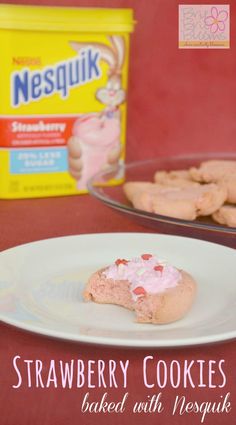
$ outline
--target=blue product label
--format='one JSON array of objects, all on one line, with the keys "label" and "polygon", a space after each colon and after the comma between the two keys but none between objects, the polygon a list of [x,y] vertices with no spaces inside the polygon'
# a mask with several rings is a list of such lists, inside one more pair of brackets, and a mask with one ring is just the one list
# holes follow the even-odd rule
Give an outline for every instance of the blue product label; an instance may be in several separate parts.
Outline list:
[{"label": "blue product label", "polygon": [[22,149],[18,149],[11,151],[10,156],[10,174],[26,174],[41,173],[60,172],[64,172],[68,170],[67,149],[66,147],[61,147],[59,148],[46,148]]}]

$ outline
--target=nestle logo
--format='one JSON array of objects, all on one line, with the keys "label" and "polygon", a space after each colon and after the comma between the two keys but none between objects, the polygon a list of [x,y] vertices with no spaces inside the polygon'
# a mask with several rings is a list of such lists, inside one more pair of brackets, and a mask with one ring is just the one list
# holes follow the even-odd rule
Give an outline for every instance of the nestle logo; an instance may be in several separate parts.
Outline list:
[{"label": "nestle logo", "polygon": [[224,4],[222,5],[179,5],[179,48],[230,48],[230,10],[229,5]]},{"label": "nestle logo", "polygon": [[42,64],[41,62],[41,58],[39,57],[13,57],[12,59],[12,63],[13,65],[22,66],[38,66]]}]

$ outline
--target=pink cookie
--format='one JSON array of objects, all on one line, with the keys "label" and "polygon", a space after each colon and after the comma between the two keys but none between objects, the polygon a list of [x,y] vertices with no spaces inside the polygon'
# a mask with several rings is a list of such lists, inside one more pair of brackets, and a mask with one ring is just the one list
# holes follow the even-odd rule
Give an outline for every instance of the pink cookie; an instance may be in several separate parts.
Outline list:
[{"label": "pink cookie", "polygon": [[232,172],[231,174],[227,175],[218,182],[218,184],[222,186],[227,192],[227,202],[229,203],[236,204],[236,172]]},{"label": "pink cookie", "polygon": [[207,182],[205,183],[213,182],[217,182],[223,178],[230,175],[232,173],[236,173],[236,161],[224,160],[210,160],[202,162],[198,168],[194,167],[190,168],[190,174],[193,180],[200,182]]},{"label": "pink cookie", "polygon": [[218,160],[212,160],[201,163],[200,168],[191,168],[190,173],[192,177],[195,181],[202,182],[214,182],[219,184],[223,186],[227,191],[227,202],[232,203],[236,203],[236,161]]},{"label": "pink cookie", "polygon": [[[189,220],[193,220],[200,216],[210,215],[220,208],[222,206],[226,199],[227,194],[225,189],[214,184],[180,187],[166,187],[156,184],[149,184],[149,186],[138,186],[138,182],[133,188],[133,193],[131,183],[129,183],[129,199],[135,208],[149,212],[176,218]],[[126,188],[126,195],[127,193],[127,186]]]},{"label": "pink cookie", "polygon": [[125,194],[129,201],[130,199],[131,203],[133,199],[137,193],[140,193],[140,191],[147,191],[147,190],[155,193],[159,188],[160,190],[162,186],[161,185],[149,182],[126,182],[128,183],[124,183],[123,188]]},{"label": "pink cookie", "polygon": [[165,186],[178,187],[184,187],[194,185],[196,186],[198,183],[194,182],[192,178],[191,177],[189,170],[175,170],[171,171],[157,171],[154,176],[154,182]]},{"label": "pink cookie", "polygon": [[190,310],[196,295],[196,284],[193,278],[187,273],[172,266],[166,264],[149,254],[145,254],[129,261],[125,260],[118,260],[109,267],[105,268],[94,273],[89,280],[84,291],[84,299],[87,301],[93,301],[99,303],[115,304],[135,311],[137,322],[143,323],[166,324],[180,319]]},{"label": "pink cookie", "polygon": [[236,227],[236,206],[228,205],[224,205],[217,211],[212,215],[213,219],[217,222],[224,225],[231,227]]}]

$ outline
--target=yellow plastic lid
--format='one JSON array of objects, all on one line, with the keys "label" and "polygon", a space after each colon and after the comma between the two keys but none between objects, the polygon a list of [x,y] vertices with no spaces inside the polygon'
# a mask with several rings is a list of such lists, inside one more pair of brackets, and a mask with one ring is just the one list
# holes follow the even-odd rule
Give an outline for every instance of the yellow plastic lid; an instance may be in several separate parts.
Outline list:
[{"label": "yellow plastic lid", "polygon": [[106,32],[110,33],[129,32],[133,31],[135,22],[133,18],[133,9],[111,8],[74,8],[64,7],[42,6],[32,6],[18,5],[0,4],[0,28],[9,29],[31,30],[48,31],[65,31],[88,32]]}]

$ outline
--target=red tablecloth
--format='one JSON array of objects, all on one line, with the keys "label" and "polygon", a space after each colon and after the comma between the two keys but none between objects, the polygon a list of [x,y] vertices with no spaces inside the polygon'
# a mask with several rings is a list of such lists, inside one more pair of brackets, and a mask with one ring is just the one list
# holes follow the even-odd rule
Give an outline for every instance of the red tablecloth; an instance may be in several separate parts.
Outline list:
[{"label": "red tablecloth", "polygon": [[[236,341],[192,348],[162,349],[128,349],[93,346],[56,340],[24,332],[1,323],[0,328],[0,403],[1,425],[55,425],[76,424],[91,425],[97,423],[105,425],[112,423],[119,425],[124,424],[173,425],[200,424],[200,415],[192,413],[172,416],[171,409],[176,396],[186,395],[188,401],[221,401],[229,391],[233,409],[228,413],[208,415],[204,423],[218,425],[232,425],[235,421],[235,408],[234,404],[236,396],[235,373]],[[150,231],[103,205],[88,195],[75,197],[7,202],[0,201],[0,215],[1,229],[0,250],[22,243],[50,237],[83,233],[124,231],[139,232]],[[107,389],[109,400],[119,401],[125,393],[129,392],[125,412],[116,414],[90,413],[81,414],[81,404],[85,394],[89,391],[91,400],[98,401],[106,390],[104,388],[90,389],[86,387],[79,389],[46,388],[42,389],[36,388],[32,380],[32,388],[27,388],[27,373],[25,369],[22,375],[24,384],[18,389],[12,388],[18,381],[12,362],[16,355],[20,355],[22,360],[42,360],[44,365],[43,374],[47,375],[50,360],[67,361],[80,358],[85,361],[102,359],[108,364],[109,359],[130,361],[127,388]],[[183,388],[173,389],[170,384],[161,390],[156,385],[151,390],[145,387],[142,377],[142,361],[148,354],[154,357],[149,367],[149,376],[154,384],[157,361],[163,359],[169,366],[171,361],[178,360],[182,365],[184,361],[195,361],[191,375],[196,386],[199,382],[199,371],[196,360],[205,360],[204,379],[208,386],[208,362],[213,359],[217,364],[222,358],[224,362],[224,371],[227,381],[223,388]],[[131,409],[135,401],[146,401],[148,396],[161,393],[165,410],[161,413],[134,414]],[[218,386],[222,383],[221,375],[217,372],[215,382]],[[117,378],[121,380],[121,372]]]}]

